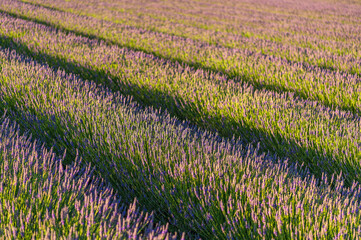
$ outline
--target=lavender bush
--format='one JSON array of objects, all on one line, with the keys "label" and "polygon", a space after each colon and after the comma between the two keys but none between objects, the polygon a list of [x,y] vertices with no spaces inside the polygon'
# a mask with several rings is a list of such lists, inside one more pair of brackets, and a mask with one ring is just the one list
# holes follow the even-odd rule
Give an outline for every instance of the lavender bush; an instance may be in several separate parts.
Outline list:
[{"label": "lavender bush", "polygon": [[243,142],[254,143],[260,142],[262,150],[271,151],[281,156],[290,158],[309,167],[316,176],[320,177],[324,171],[330,174],[344,172],[346,182],[350,186],[354,180],[360,181],[360,151],[359,140],[361,136],[360,130],[360,116],[350,111],[333,110],[313,101],[303,100],[290,93],[282,93],[264,90],[260,91],[247,84],[230,79],[224,75],[193,68],[158,58],[151,55],[120,48],[71,34],[66,34],[45,26],[9,17],[5,15],[2,23],[5,34],[2,44],[27,54],[35,58],[49,63],[55,67],[60,66],[70,72],[78,73],[84,78],[89,78],[99,83],[107,84],[114,92],[119,91],[124,94],[131,95],[139,102],[167,109],[171,114],[194,123],[201,127],[217,131],[224,137],[241,137]]},{"label": "lavender bush", "polygon": [[141,205],[150,210],[155,210],[158,217],[168,219],[171,224],[182,231],[197,233],[203,238],[228,239],[301,238],[333,238],[356,239],[360,237],[360,187],[356,182],[350,187],[344,187],[342,177],[329,177],[325,174],[318,180],[311,175],[283,159],[266,154],[262,154],[252,147],[242,147],[242,143],[235,139],[231,140],[224,139],[213,133],[203,131],[185,122],[180,122],[170,117],[167,113],[149,108],[144,109],[106,88],[82,80],[73,75],[68,75],[61,71],[55,72],[45,65],[41,65],[13,52],[2,51],[0,60],[2,72],[0,95],[1,102],[0,109],[9,108],[8,115],[17,120],[36,137],[54,146],[54,150],[62,152],[65,148],[69,156],[80,154],[86,162],[91,162],[96,168],[96,172],[102,176],[116,188],[124,199],[137,197]]},{"label": "lavender bush", "polygon": [[[0,238],[111,239],[360,239],[361,125],[361,69],[360,36],[361,6],[357,1],[267,0],[152,1],[72,0],[0,0],[0,116],[6,112],[8,119],[0,118]],[[174,232],[185,232],[181,236]]]},{"label": "lavender bush", "polygon": [[[142,51],[174,61],[179,61],[198,68],[208,69],[226,74],[230,78],[235,78],[239,81],[250,83],[259,89],[294,92],[297,96],[307,99],[316,100],[330,107],[338,107],[342,109],[360,113],[360,68],[361,59],[352,55],[340,56],[340,61],[336,61],[338,55],[327,57],[323,52],[314,54],[301,48],[293,51],[306,53],[307,58],[313,59],[320,64],[306,62],[299,58],[291,60],[251,50],[248,46],[242,49],[213,45],[209,43],[163,33],[146,30],[102,20],[86,16],[81,16],[26,4],[15,1],[5,1],[1,8],[3,11],[12,13],[19,17],[39,22],[84,36],[101,39],[120,46]],[[347,66],[353,69],[349,71],[337,67],[327,66],[334,61],[339,66]],[[283,48],[283,46],[277,46],[276,51]]]},{"label": "lavender bush", "polygon": [[110,186],[100,178],[95,176],[91,167],[81,167],[79,158],[75,159],[73,163],[65,168],[61,163],[65,157],[59,157],[38,142],[27,135],[21,135],[17,125],[6,118],[0,117],[0,237],[6,239],[126,239],[177,239],[176,236],[167,232],[167,226],[160,226],[154,222],[153,215],[139,211],[136,206],[136,201],[126,208]]}]

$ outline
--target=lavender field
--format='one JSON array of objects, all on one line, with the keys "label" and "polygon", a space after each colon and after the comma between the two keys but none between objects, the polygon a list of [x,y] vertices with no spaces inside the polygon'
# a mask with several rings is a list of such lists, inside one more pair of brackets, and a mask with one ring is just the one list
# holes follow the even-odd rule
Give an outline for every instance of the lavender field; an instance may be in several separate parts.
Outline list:
[{"label": "lavender field", "polygon": [[361,1],[357,0],[221,0],[0,0],[0,239],[361,239]]}]

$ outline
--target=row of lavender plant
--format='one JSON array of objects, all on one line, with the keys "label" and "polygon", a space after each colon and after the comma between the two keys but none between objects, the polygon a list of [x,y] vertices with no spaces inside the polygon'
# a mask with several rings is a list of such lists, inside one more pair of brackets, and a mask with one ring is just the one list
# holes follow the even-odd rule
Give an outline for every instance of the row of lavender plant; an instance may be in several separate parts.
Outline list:
[{"label": "row of lavender plant", "polygon": [[[267,56],[244,49],[231,49],[160,33],[143,30],[92,18],[66,13],[22,3],[12,0],[8,1],[4,1],[0,8],[19,16],[42,22],[46,24],[82,35],[90,36],[112,42],[117,45],[147,52],[160,57],[182,62],[200,68],[221,72],[238,81],[247,82],[259,89],[264,88],[279,91],[290,91],[303,98],[317,101],[331,107],[349,110],[359,114],[361,110],[361,88],[360,77],[342,72],[326,70],[318,67],[305,66],[301,63],[292,63],[280,58]],[[26,29],[15,31],[9,26],[3,26],[2,34],[15,34],[19,31],[26,31]],[[354,59],[350,62],[342,63],[348,66],[354,64],[361,66]]]},{"label": "row of lavender plant", "polygon": [[137,52],[112,46],[72,34],[66,34],[41,25],[3,15],[1,22],[2,30],[5,35],[0,44],[17,49],[40,60],[46,61],[54,67],[60,66],[68,71],[79,74],[83,77],[106,84],[114,91],[120,91],[124,94],[133,96],[135,100],[147,105],[151,105],[165,109],[172,114],[182,119],[186,119],[203,128],[216,131],[225,137],[241,137],[244,142],[253,143],[260,142],[263,150],[272,152],[292,159],[308,166],[316,176],[321,177],[322,172],[335,173],[345,172],[347,184],[351,184],[353,180],[360,181],[360,164],[359,159],[361,152],[359,141],[361,137],[360,128],[360,117],[351,113],[337,110],[332,110],[315,102],[301,100],[289,93],[278,93],[270,91],[259,91],[246,84],[227,79],[224,75],[193,69],[188,66],[172,63],[141,52]]},{"label": "row of lavender plant", "polygon": [[41,65],[13,52],[0,51],[0,66],[2,70],[0,92],[0,111],[8,109],[8,116],[15,119],[35,136],[53,146],[56,151],[67,151],[68,156],[79,154],[84,161],[92,163],[96,167],[96,171],[115,187],[124,199],[136,197],[147,210],[153,210],[183,231],[199,233],[204,239],[267,239],[276,238],[359,239],[361,235],[360,214],[360,196],[361,188],[355,183],[349,188],[344,187],[341,177],[336,178],[323,175],[320,181],[295,166],[288,164],[286,159],[279,159],[274,156],[259,153],[252,146],[245,147],[236,139],[226,140],[213,133],[205,132],[185,122],[180,122],[166,113],[149,108],[144,109],[104,87],[96,85],[60,71],[55,72],[45,65]]},{"label": "row of lavender plant", "polygon": [[100,178],[95,176],[90,166],[86,167],[80,167],[80,158],[76,158],[72,164],[64,168],[62,164],[65,155],[59,157],[38,142],[27,135],[22,135],[18,129],[18,125],[6,118],[0,116],[0,239],[7,239],[177,239],[177,235],[172,235],[167,232],[167,226],[162,226],[155,224],[153,215],[139,211],[136,206],[136,201],[128,207],[124,206],[112,188]]},{"label": "row of lavender plant", "polygon": [[[295,6],[277,8],[264,1],[253,2],[250,4],[245,1],[232,2],[232,6],[227,6],[222,2],[223,7],[216,6],[219,2],[210,3],[206,5],[195,1],[176,1],[157,3],[145,1],[130,2],[120,1],[94,1],[87,4],[83,1],[67,1],[59,0],[55,1],[43,0],[21,0],[24,2],[31,3],[102,19],[119,21],[123,23],[147,29],[151,28],[163,31],[174,29],[174,34],[190,32],[205,33],[204,30],[213,30],[217,32],[237,34],[243,33],[244,36],[260,38],[281,39],[280,43],[290,42],[294,44],[300,40],[300,36],[307,37],[303,39],[307,46],[311,45],[313,49],[321,48],[340,53],[340,49],[357,50],[355,41],[359,41],[358,28],[357,24],[360,19],[359,15],[360,9],[352,4],[339,4],[335,3],[331,5],[339,8],[335,11],[325,15],[326,5],[320,2],[311,10],[299,9],[295,12]],[[303,6],[310,6],[313,2],[306,2]],[[330,40],[326,44],[319,44],[326,40]],[[334,49],[337,43],[344,43]],[[295,46],[306,47],[298,44]],[[319,11],[323,11],[320,15]],[[212,37],[210,32],[209,37]]]},{"label": "row of lavender plant", "polygon": [[[262,11],[252,9],[247,5],[242,4],[240,8],[233,9],[233,13],[229,13],[228,16],[242,16],[239,20],[226,21],[215,17],[215,10],[211,11],[212,7],[195,6],[185,11],[193,12],[199,10],[198,14],[185,16],[174,10],[189,5],[183,1],[179,3],[172,2],[172,6],[164,6],[164,2],[156,4],[147,2],[130,4],[121,1],[113,2],[107,1],[103,2],[73,1],[27,0],[23,2],[35,3],[41,6],[47,6],[64,11],[144,29],[183,37],[232,48],[240,48],[276,57],[280,57],[289,61],[314,65],[324,68],[328,68],[360,74],[358,62],[361,62],[361,56],[358,50],[361,40],[359,33],[361,29],[358,24],[346,23],[340,23],[340,19],[329,19],[323,21],[319,19],[312,19],[305,17],[300,17],[296,14],[290,15],[269,13],[273,8],[267,8]],[[199,17],[203,13],[212,13],[211,17],[204,19]],[[331,16],[336,17],[346,8],[342,8]],[[225,10],[221,8],[216,8],[216,12]],[[263,11],[268,11],[266,15]]]}]

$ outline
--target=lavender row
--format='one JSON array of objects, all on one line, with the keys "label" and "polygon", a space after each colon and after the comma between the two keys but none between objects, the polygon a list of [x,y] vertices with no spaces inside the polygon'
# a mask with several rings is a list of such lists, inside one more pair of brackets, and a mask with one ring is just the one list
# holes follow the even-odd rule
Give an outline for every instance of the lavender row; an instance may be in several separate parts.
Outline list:
[{"label": "lavender row", "polygon": [[[141,4],[138,2],[134,5],[120,1],[116,2],[94,2],[90,5],[88,1],[64,1],[32,0],[31,3],[35,3],[41,6],[49,6],[56,9],[134,27],[178,36],[231,48],[238,48],[245,49],[275,57],[280,57],[292,62],[301,62],[305,65],[314,65],[324,68],[328,68],[360,74],[359,64],[361,55],[358,50],[361,41],[359,33],[361,28],[354,24],[341,24],[339,19],[317,20],[301,17],[295,14],[291,15],[278,14],[274,16],[263,12],[274,10],[267,8],[263,11],[250,9],[250,6],[242,4],[242,8],[234,10],[240,11],[227,15],[236,16],[242,16],[242,20],[228,22],[218,18],[214,19],[214,10],[212,16],[206,19],[199,17],[202,13],[185,16],[174,10],[188,6],[184,2],[176,4],[172,1],[172,6],[164,6],[164,2],[160,4],[148,3]],[[209,13],[211,9],[195,6],[189,9]],[[345,9],[341,8],[338,15]]]},{"label": "lavender row", "polygon": [[126,239],[177,239],[176,235],[172,235],[167,232],[168,226],[162,226],[155,224],[153,215],[139,211],[136,206],[136,200],[128,207],[124,206],[112,188],[100,178],[95,176],[91,167],[80,167],[80,158],[75,159],[73,163],[64,168],[62,164],[64,157],[59,157],[32,138],[21,134],[17,125],[6,118],[0,117],[0,171],[1,175],[0,182],[0,237],[6,239]]},{"label": "lavender row", "polygon": [[68,75],[61,71],[54,72],[47,66],[38,64],[13,52],[1,51],[0,64],[2,71],[0,93],[0,110],[9,109],[8,115],[17,120],[35,136],[53,146],[56,151],[67,151],[68,156],[79,154],[86,162],[90,162],[96,167],[96,171],[115,187],[123,198],[137,198],[139,202],[149,210],[153,210],[182,231],[197,232],[202,238],[221,239],[307,238],[311,237],[321,239],[332,238],[359,239],[361,235],[360,216],[360,186],[355,183],[349,188],[344,187],[342,178],[329,177],[325,175],[318,181],[307,172],[301,170],[295,165],[288,164],[286,159],[279,159],[274,156],[259,153],[252,147],[242,147],[242,143],[235,139],[227,140],[215,134],[203,131],[193,126],[170,117],[167,113],[149,108],[144,109],[106,88],[80,79],[73,75]]},{"label": "lavender row", "polygon": [[[232,78],[236,81],[251,83],[258,89],[264,89],[295,92],[297,96],[307,99],[318,101],[326,105],[345,110],[349,110],[359,114],[361,110],[361,85],[359,76],[336,71],[331,71],[316,67],[305,66],[301,63],[291,63],[280,58],[266,56],[252,52],[246,49],[231,49],[223,47],[219,47],[174,36],[142,30],[91,18],[36,7],[14,1],[7,1],[1,7],[2,9],[11,8],[23,17],[27,16],[34,20],[72,32],[76,32],[79,35],[89,36],[106,40],[118,45],[151,53],[156,56],[182,62],[196,67],[224,73],[228,78]],[[29,31],[33,25],[26,26],[21,25],[5,20],[1,31],[3,35],[15,35],[20,31]],[[25,35],[21,34],[21,39],[28,44],[38,40],[29,36],[36,34],[31,32]],[[35,45],[34,47],[53,48],[53,46]]]},{"label": "lavender row", "polygon": [[[278,9],[264,3],[270,3],[261,1],[250,4],[244,1],[233,2],[231,6],[220,7],[213,3],[206,5],[191,1],[176,1],[157,3],[145,1],[144,2],[110,1],[96,1],[86,4],[82,1],[67,1],[57,0],[56,2],[47,0],[24,0],[21,2],[27,2],[62,10],[103,19],[120,21],[127,24],[135,24],[139,27],[149,28],[149,26],[158,27],[166,31],[167,28],[173,28],[169,24],[183,24],[183,29],[176,27],[178,33],[188,29],[191,31],[192,27],[196,27],[194,31],[199,32],[203,30],[214,30],[218,32],[238,34],[242,32],[261,38],[269,37],[274,38],[286,38],[295,44],[295,35],[299,35],[306,36],[311,39],[316,35],[318,40],[329,40],[331,45],[333,41],[356,45],[354,41],[359,41],[360,39],[358,34],[359,28],[357,24],[360,19],[358,14],[361,10],[359,7],[354,9],[353,15],[349,13],[344,14],[345,10],[351,10],[352,4],[345,4],[337,6],[339,4],[332,4],[340,8],[328,15],[316,11],[318,10],[303,12],[305,11],[294,12],[295,6]],[[325,11],[325,5],[319,4],[320,11]],[[307,2],[303,6],[311,6],[312,2]],[[292,34],[283,34],[282,30]],[[311,41],[307,41],[308,45]]]},{"label": "lavender row", "polygon": [[349,185],[355,180],[360,181],[360,164],[359,159],[361,150],[359,145],[360,133],[360,117],[349,112],[330,109],[321,105],[316,102],[304,101],[289,93],[278,93],[270,91],[258,91],[251,86],[230,80],[223,75],[195,69],[185,65],[177,64],[140,52],[136,52],[112,46],[72,34],[65,34],[47,27],[22,20],[4,17],[2,23],[7,33],[1,44],[14,48],[41,60],[46,61],[54,67],[60,66],[68,71],[107,85],[114,91],[120,91],[124,94],[131,95],[139,102],[146,105],[151,105],[165,109],[174,115],[182,119],[186,119],[199,126],[217,132],[223,136],[230,137],[234,136],[241,137],[244,142],[252,143],[261,142],[262,150],[271,151],[281,156],[289,157],[310,167],[314,174],[320,177],[324,171],[330,174],[343,172],[346,176],[346,180]]}]

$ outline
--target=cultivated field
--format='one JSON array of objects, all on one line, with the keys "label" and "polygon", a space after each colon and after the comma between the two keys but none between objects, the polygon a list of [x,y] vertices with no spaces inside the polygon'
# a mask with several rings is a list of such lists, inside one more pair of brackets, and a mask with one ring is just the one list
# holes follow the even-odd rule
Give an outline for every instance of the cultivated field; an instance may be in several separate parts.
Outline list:
[{"label": "cultivated field", "polygon": [[361,0],[254,0],[0,0],[0,238],[9,239],[361,239]]}]

